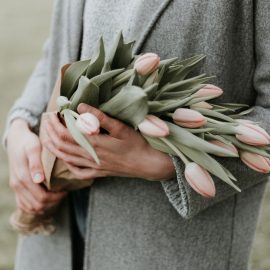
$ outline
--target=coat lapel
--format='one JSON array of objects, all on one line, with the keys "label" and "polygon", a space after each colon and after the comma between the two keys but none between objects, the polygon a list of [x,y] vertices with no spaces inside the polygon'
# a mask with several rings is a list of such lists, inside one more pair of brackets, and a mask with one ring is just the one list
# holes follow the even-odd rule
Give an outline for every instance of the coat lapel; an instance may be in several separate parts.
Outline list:
[{"label": "coat lapel", "polygon": [[141,13],[141,18],[145,18],[145,20],[141,28],[141,32],[139,36],[138,37],[136,44],[134,48],[134,53],[137,54],[141,51],[147,39],[150,35],[155,25],[161,17],[167,8],[173,1],[174,0],[159,0],[157,1],[153,1],[154,4],[152,8],[148,9],[141,9],[142,15]]},{"label": "coat lapel", "polygon": [[70,0],[66,6],[67,10],[67,17],[66,15],[67,23],[66,21],[67,27],[66,29],[68,41],[67,44],[67,51],[70,62],[73,62],[79,60],[80,51],[81,47],[81,42],[83,27],[83,17],[85,2],[85,0]]}]

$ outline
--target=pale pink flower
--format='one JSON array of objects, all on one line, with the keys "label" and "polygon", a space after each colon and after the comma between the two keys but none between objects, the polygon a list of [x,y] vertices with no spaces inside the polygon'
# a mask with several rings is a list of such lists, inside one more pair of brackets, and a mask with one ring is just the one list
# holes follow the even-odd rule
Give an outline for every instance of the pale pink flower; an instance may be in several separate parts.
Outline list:
[{"label": "pale pink flower", "polygon": [[147,115],[143,121],[138,125],[138,129],[144,134],[153,137],[165,137],[169,135],[169,129],[167,125],[164,121],[157,117],[153,115]]},{"label": "pale pink flower", "polygon": [[172,119],[173,117],[173,120],[177,125],[190,128],[195,128],[200,127],[206,124],[207,122],[206,118],[199,112],[191,109],[182,108],[178,108],[173,114]]},{"label": "pale pink flower", "polygon": [[205,97],[210,97],[214,98],[219,96],[223,94],[223,90],[220,88],[216,86],[211,84],[207,84],[207,85],[197,91],[194,95],[194,96],[198,98]]},{"label": "pale pink flower", "polygon": [[187,181],[192,188],[193,189],[202,196],[210,198],[215,197],[216,191],[214,182],[208,171],[207,171],[199,165],[193,162],[187,164],[185,170],[184,174]]},{"label": "pale pink flower", "polygon": [[87,112],[79,115],[75,123],[76,123],[76,127],[84,134],[89,135],[95,135],[99,133],[100,129],[100,123],[97,117],[93,114]]},{"label": "pale pink flower", "polygon": [[236,137],[238,140],[247,144],[257,146],[264,146],[270,144],[270,138],[268,134],[265,130],[258,126],[253,124],[246,123],[244,124],[240,124],[240,125],[236,127],[236,133],[237,131]]},{"label": "pale pink flower", "polygon": [[202,101],[191,105],[190,108],[192,109],[201,108],[206,109],[210,109],[210,111],[213,107],[212,105],[204,101]]},{"label": "pale pink flower", "polygon": [[270,171],[270,162],[269,158],[262,156],[258,154],[245,151],[241,151],[240,153],[240,157],[243,162],[249,167],[252,169],[261,173],[269,173]]},{"label": "pale pink flower", "polygon": [[136,59],[134,66],[135,70],[141,75],[144,76],[150,74],[155,71],[158,67],[160,62],[160,58],[157,54],[153,53],[146,53]]},{"label": "pale pink flower", "polygon": [[[236,155],[238,155],[238,151],[236,147],[231,143],[227,144],[218,140],[209,140],[211,141],[207,141],[210,143],[223,148],[230,151]],[[221,157],[225,155],[219,154],[220,157],[221,155]]]}]

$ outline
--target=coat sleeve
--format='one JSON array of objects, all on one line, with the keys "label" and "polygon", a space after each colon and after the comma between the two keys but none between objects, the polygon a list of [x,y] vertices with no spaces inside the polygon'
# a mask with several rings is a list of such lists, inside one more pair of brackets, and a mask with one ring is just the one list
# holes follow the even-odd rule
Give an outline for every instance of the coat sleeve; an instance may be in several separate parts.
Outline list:
[{"label": "coat sleeve", "polygon": [[[255,8],[254,12],[255,16],[255,55],[256,67],[254,73],[253,82],[254,88],[257,93],[256,104],[254,111],[245,118],[261,123],[260,124],[270,135],[270,33],[269,29],[270,25],[270,4],[269,0],[257,0],[255,4]],[[172,156],[176,171],[177,176],[176,179],[161,182],[167,196],[168,196],[169,200],[183,218],[191,218],[200,212],[214,204],[226,199],[238,192],[215,177],[213,177],[215,182],[217,191],[215,199],[207,199],[196,193],[189,186],[184,177],[184,164],[176,157]],[[237,184],[243,192],[247,189],[267,180],[268,175],[256,172],[250,169],[238,159],[226,158],[219,158],[218,160],[227,168],[228,168],[238,180]]]},{"label": "coat sleeve", "polygon": [[38,125],[41,114],[44,110],[48,101],[48,94],[46,94],[46,81],[48,66],[48,58],[50,42],[48,39],[44,44],[42,57],[37,64],[28,81],[25,88],[20,97],[16,100],[11,108],[8,113],[6,122],[6,126],[2,142],[5,149],[6,147],[7,132],[11,123],[14,119],[19,118],[26,120],[31,129],[35,129]]},{"label": "coat sleeve", "polygon": [[80,39],[82,28],[82,17],[84,5],[84,1],[70,1],[54,0],[50,34],[49,38],[43,48],[43,53],[41,58],[30,77],[22,94],[14,103],[7,115],[6,126],[2,142],[5,149],[6,146],[7,131],[12,121],[17,118],[22,118],[26,120],[31,128],[36,132],[38,131],[39,123],[42,112],[45,110],[50,97],[53,86],[56,80],[59,68],[64,64],[77,60],[80,43]]}]

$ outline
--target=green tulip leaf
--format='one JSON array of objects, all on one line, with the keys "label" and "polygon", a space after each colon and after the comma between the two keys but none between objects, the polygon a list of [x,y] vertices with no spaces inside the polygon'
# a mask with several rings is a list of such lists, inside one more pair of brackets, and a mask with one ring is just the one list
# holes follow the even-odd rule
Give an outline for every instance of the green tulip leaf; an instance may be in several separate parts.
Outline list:
[{"label": "green tulip leaf", "polygon": [[126,70],[121,73],[113,78],[112,84],[112,88],[114,89],[123,84],[129,81],[132,76],[134,73],[134,69],[130,69]]},{"label": "green tulip leaf", "polygon": [[123,72],[124,69],[115,69],[117,70],[113,70],[106,72],[102,73],[90,79],[91,81],[92,82],[96,84],[98,86],[102,85],[102,84],[116,76]]},{"label": "green tulip leaf", "polygon": [[135,127],[144,120],[145,117],[148,112],[147,96],[142,88],[135,86],[124,86],[121,91],[105,103],[101,104],[100,109],[104,112]]},{"label": "green tulip leaf", "polygon": [[227,123],[210,123],[209,121],[203,126],[209,128],[214,128],[214,129],[211,133],[215,134],[224,135],[224,134],[229,135],[233,135],[237,134],[236,129],[235,130],[236,125],[235,124]]},{"label": "green tulip leaf", "polygon": [[[99,104],[101,104],[107,101],[111,98],[112,94],[112,78],[109,79],[100,85],[99,90]],[[103,74],[111,70],[109,63],[105,63],[102,69],[101,73]]]},{"label": "green tulip leaf", "polygon": [[69,107],[72,111],[77,111],[77,106],[81,103],[85,103],[92,106],[97,107],[99,106],[99,87],[92,82],[87,77],[83,76],[79,79],[79,83],[78,87],[76,91],[71,99],[71,103]]},{"label": "green tulip leaf", "polygon": [[65,72],[61,85],[60,95],[63,96],[67,97],[69,100],[77,88],[79,80],[81,76],[86,74],[87,67],[89,64],[91,60],[90,59],[88,60],[75,62],[70,65]]},{"label": "green tulip leaf", "polygon": [[99,40],[98,45],[90,63],[89,64],[86,71],[86,76],[90,79],[93,77],[97,76],[101,72],[104,65],[105,57],[105,51],[104,44],[102,36]]},{"label": "green tulip leaf", "polygon": [[158,86],[158,85],[159,84],[155,83],[153,84],[148,87],[144,89],[144,91],[147,95],[149,100],[151,100],[154,96],[157,90]]},{"label": "green tulip leaf", "polygon": [[149,108],[149,112],[155,114],[159,113],[163,113],[173,111],[179,107],[184,106],[187,102],[191,100],[192,97],[185,97],[187,98],[176,100],[169,100],[153,101],[149,101],[148,104]]},{"label": "green tulip leaf", "polygon": [[266,150],[259,147],[248,145],[239,141],[236,137],[233,136],[223,135],[223,137],[232,143],[238,148],[242,150],[243,150],[254,153],[270,158],[270,154],[266,152]]},{"label": "green tulip leaf", "polygon": [[166,122],[170,130],[170,133],[169,138],[171,138],[175,141],[185,145],[191,148],[197,149],[197,150],[208,153],[218,155],[223,155],[229,157],[234,157],[238,156],[234,153],[228,150],[210,143],[189,132],[183,128],[179,126],[173,124],[169,122]]},{"label": "green tulip leaf", "polygon": [[218,112],[207,109],[201,108],[196,108],[193,110],[195,110],[203,114],[203,115],[212,117],[223,120],[229,122],[233,122],[234,124],[235,120],[230,117],[225,115]]},{"label": "green tulip leaf", "polygon": [[129,43],[124,43],[124,39],[121,31],[117,36],[117,37],[111,50],[109,54],[108,61],[109,62],[112,69],[126,68],[131,62],[133,58],[132,50],[135,42],[133,41]]}]

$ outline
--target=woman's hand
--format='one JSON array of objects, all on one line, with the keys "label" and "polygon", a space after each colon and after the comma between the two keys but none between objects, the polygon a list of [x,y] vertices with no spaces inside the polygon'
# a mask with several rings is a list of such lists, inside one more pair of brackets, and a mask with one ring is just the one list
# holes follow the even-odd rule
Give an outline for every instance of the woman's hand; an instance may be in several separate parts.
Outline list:
[{"label": "woman's hand", "polygon": [[163,180],[170,179],[175,176],[175,170],[171,158],[166,154],[152,148],[139,133],[132,128],[119,121],[108,116],[99,110],[86,104],[79,104],[78,109],[79,113],[89,112],[93,114],[99,119],[101,127],[106,130],[110,134],[101,134],[87,137],[96,151],[101,163],[98,166],[93,160],[89,153],[77,144],[71,136],[69,132],[61,123],[55,113],[51,114],[48,121],[45,122],[44,127],[47,133],[47,139],[42,142],[50,151],[65,162],[69,170],[79,179],[88,179],[109,176],[119,176],[136,177],[151,180]]},{"label": "woman's hand", "polygon": [[9,129],[7,140],[7,150],[9,162],[10,186],[14,190],[15,194],[17,207],[28,213],[39,213],[58,204],[65,195],[65,193],[54,193],[46,191],[39,183],[43,182],[44,178],[44,174],[41,162],[41,145],[38,136],[31,131],[24,120],[18,118],[13,121]]}]

